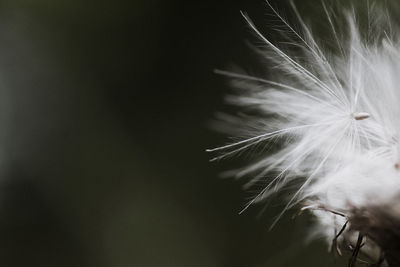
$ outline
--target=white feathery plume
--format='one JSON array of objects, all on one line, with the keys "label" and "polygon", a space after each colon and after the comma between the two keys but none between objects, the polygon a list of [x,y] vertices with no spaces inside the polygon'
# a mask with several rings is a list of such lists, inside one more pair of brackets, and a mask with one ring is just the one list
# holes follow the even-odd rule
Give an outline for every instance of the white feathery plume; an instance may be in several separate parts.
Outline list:
[{"label": "white feathery plume", "polygon": [[241,169],[229,173],[237,177],[252,177],[247,186],[264,182],[264,188],[248,204],[245,208],[268,197],[289,185],[300,185],[288,199],[283,212],[300,204],[303,210],[311,210],[320,226],[319,233],[326,237],[329,242],[334,241],[336,251],[341,252],[340,248],[352,246],[354,251],[348,266],[353,266],[360,250],[371,257],[386,261],[391,266],[397,266],[400,256],[396,255],[400,236],[400,226],[400,43],[393,31],[394,26],[382,10],[375,10],[375,21],[369,21],[368,34],[363,35],[353,13],[343,13],[341,21],[323,4],[323,8],[326,12],[326,23],[330,28],[336,49],[325,49],[314,37],[293,6],[302,30],[298,32],[267,2],[271,9],[287,28],[288,36],[297,39],[293,44],[295,51],[280,48],[261,33],[246,13],[242,15],[256,36],[266,47],[263,52],[268,60],[277,66],[272,80],[240,73],[217,70],[216,73],[229,77],[235,82],[238,93],[227,97],[227,101],[249,115],[244,118],[230,119],[228,123],[243,126],[248,137],[233,143],[207,151],[219,154],[212,160],[225,158],[259,146],[275,143],[279,147],[273,152],[257,153],[261,156],[257,161]]}]

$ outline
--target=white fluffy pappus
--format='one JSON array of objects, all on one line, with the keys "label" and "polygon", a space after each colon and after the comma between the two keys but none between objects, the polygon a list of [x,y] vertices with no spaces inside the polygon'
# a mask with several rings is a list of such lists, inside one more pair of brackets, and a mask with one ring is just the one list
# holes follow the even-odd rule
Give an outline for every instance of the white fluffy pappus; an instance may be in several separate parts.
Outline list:
[{"label": "white fluffy pappus", "polygon": [[[293,183],[299,185],[287,201],[283,212],[299,204],[302,210],[311,210],[320,225],[319,232],[336,245],[334,249],[341,254],[341,247],[353,247],[349,266],[353,266],[360,249],[372,258],[386,262],[391,266],[397,266],[399,256],[394,256],[392,243],[400,240],[399,230],[388,229],[400,221],[400,165],[400,42],[396,33],[400,28],[390,21],[390,17],[385,10],[368,6],[368,26],[360,27],[354,11],[344,11],[339,14],[334,13],[323,3],[322,8],[326,13],[325,25],[330,28],[331,36],[329,41],[335,48],[326,48],[321,40],[317,40],[299,15],[297,9],[293,6],[301,31],[296,30],[267,2],[270,8],[286,28],[286,49],[273,43],[260,32],[247,14],[241,13],[253,32],[265,45],[262,53],[273,65],[273,80],[248,74],[217,70],[216,72],[232,79],[238,92],[227,97],[228,103],[238,107],[245,117],[229,117],[224,123],[242,127],[246,133],[246,137],[237,142],[206,151],[218,153],[213,160],[222,159],[256,147],[265,147],[272,143],[278,143],[278,150],[261,152],[257,161],[238,170],[229,173],[236,177],[252,177],[247,186],[264,182],[264,188],[246,205],[245,209],[254,203],[261,201]],[[376,227],[383,231],[377,234]],[[389,241],[387,235],[395,239]]]}]

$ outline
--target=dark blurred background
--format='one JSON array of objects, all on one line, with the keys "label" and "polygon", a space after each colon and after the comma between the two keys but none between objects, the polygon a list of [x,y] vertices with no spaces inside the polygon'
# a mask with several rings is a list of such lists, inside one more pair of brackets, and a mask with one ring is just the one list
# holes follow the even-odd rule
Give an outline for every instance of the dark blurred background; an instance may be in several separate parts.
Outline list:
[{"label": "dark blurred background", "polygon": [[[242,181],[219,178],[219,173],[233,166],[233,162],[209,163],[210,156],[204,150],[227,142],[226,136],[213,131],[210,126],[216,112],[225,110],[223,96],[231,90],[225,78],[213,74],[213,68],[229,68],[232,64],[255,69],[260,64],[246,42],[258,44],[238,11],[246,11],[270,38],[274,34],[268,30],[277,18],[265,15],[270,12],[263,0],[245,1],[124,0],[108,1],[70,0],[1,0],[0,6],[0,263],[4,266],[93,266],[97,267],[154,266],[241,266],[328,266],[333,261],[326,244],[318,241],[305,243],[311,221],[305,215],[291,220],[289,213],[272,231],[267,229],[283,207],[273,205],[260,215],[262,207],[251,208],[242,215],[238,214],[250,196],[242,190]],[[287,1],[270,1],[290,20]],[[306,12],[312,8],[312,1],[297,1],[298,8]]]}]

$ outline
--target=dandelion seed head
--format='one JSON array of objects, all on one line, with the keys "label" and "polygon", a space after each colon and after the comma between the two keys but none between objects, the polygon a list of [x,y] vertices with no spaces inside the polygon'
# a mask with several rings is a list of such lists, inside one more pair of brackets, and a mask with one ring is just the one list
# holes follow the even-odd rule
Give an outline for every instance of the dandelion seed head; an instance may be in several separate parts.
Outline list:
[{"label": "dandelion seed head", "polygon": [[[220,159],[236,155],[255,146],[279,142],[278,150],[263,153],[258,160],[238,170],[231,172],[235,177],[250,177],[247,187],[263,182],[264,186],[245,208],[275,194],[293,182],[300,184],[288,198],[283,212],[301,203],[314,214],[319,227],[317,232],[330,240],[346,222],[350,220],[350,226],[339,240],[355,243],[357,239],[354,218],[359,217],[367,207],[390,207],[390,218],[400,221],[400,174],[400,42],[393,30],[399,29],[381,10],[374,10],[376,18],[367,29],[370,34],[365,38],[353,12],[343,12],[341,20],[336,13],[334,17],[324,3],[327,18],[326,23],[331,29],[332,40],[336,43],[336,50],[325,49],[312,34],[310,29],[303,21],[294,7],[302,31],[298,32],[283,19],[273,7],[268,5],[285,25],[290,33],[288,43],[297,46],[296,52],[281,48],[263,35],[247,14],[241,13],[255,36],[266,44],[263,52],[275,67],[273,77],[256,77],[248,74],[217,70],[216,73],[230,78],[237,93],[226,97],[227,102],[244,112],[251,111],[248,117],[230,117],[229,124],[236,124],[253,132],[250,137],[209,151],[218,154],[214,159]],[[376,244],[367,242],[364,250],[371,250]],[[390,34],[384,30],[390,28]]]}]

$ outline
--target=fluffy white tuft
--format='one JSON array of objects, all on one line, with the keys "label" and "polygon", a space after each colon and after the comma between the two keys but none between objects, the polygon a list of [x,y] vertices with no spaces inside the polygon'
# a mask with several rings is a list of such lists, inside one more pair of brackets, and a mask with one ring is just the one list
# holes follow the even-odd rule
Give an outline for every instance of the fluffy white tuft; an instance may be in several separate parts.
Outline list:
[{"label": "fluffy white tuft", "polygon": [[[230,122],[245,126],[247,137],[237,142],[207,151],[220,153],[214,160],[231,156],[254,147],[265,148],[273,142],[279,147],[273,152],[264,150],[257,162],[230,173],[237,177],[253,177],[248,186],[262,182],[266,185],[246,207],[267,197],[290,185],[298,185],[296,190],[288,199],[284,211],[300,203],[304,209],[315,210],[314,214],[322,227],[324,235],[330,240],[337,234],[354,211],[361,210],[371,205],[384,207],[399,199],[400,190],[400,43],[393,32],[395,28],[381,9],[375,12],[375,18],[365,30],[361,30],[352,12],[334,15],[323,5],[327,15],[325,23],[331,32],[331,47],[326,48],[314,38],[309,27],[298,17],[302,34],[296,31],[270,6],[287,28],[290,44],[294,49],[282,49],[267,39],[257,28],[246,14],[242,14],[253,32],[266,46],[263,52],[266,58],[276,66],[271,80],[245,74],[222,71],[215,72],[232,78],[239,93],[226,97],[229,103],[238,106],[246,116],[235,120],[230,117]],[[400,213],[398,209],[391,215],[400,219]],[[354,234],[349,230],[347,234],[350,240],[354,240]]]}]

